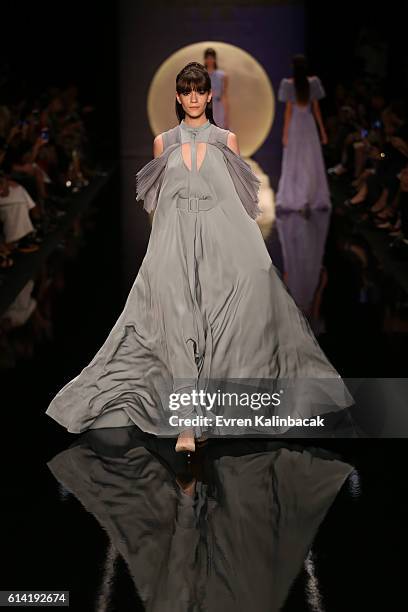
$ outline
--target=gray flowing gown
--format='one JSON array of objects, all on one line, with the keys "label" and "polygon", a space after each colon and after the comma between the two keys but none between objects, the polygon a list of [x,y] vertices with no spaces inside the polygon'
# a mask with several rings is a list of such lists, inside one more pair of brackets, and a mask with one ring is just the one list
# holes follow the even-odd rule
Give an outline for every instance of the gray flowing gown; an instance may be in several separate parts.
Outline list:
[{"label": "gray flowing gown", "polygon": [[282,79],[278,93],[279,102],[292,102],[292,115],[290,120],[287,145],[283,150],[282,169],[276,199],[277,227],[282,248],[285,270],[288,274],[287,285],[298,306],[305,312],[309,310],[319,279],[332,206],[318,129],[312,111],[312,101],[321,99],[326,95],[319,77],[309,77],[310,89],[310,99],[308,105],[300,106],[296,103],[296,95],[293,81],[289,79]]},{"label": "gray flowing gown", "polygon": [[[143,196],[145,208],[155,210],[147,251],[123,309],[107,338],[90,363],[58,392],[45,412],[74,434],[90,428],[125,426],[134,423],[142,430],[156,435],[173,436],[186,427],[170,425],[169,393],[207,389],[212,380],[263,380],[306,381],[306,387],[299,386],[290,403],[283,404],[280,409],[282,415],[308,416],[342,409],[355,403],[344,383],[321,349],[307,321],[288,292],[271,260],[249,202],[251,188],[257,181],[256,176],[252,180],[244,161],[225,145],[228,131],[215,127],[208,121],[196,129],[182,123],[163,135],[165,151],[138,172],[139,184],[138,199]],[[212,427],[199,424],[195,429],[197,436],[208,430],[216,435],[274,433],[278,430]],[[209,415],[206,409],[192,401],[177,411],[180,417]],[[207,143],[205,155],[199,169],[196,165],[197,142]],[[183,158],[181,144],[190,143],[191,161],[190,170]],[[219,408],[219,414],[234,415],[233,406]],[[153,181],[161,168],[161,178]]]}]

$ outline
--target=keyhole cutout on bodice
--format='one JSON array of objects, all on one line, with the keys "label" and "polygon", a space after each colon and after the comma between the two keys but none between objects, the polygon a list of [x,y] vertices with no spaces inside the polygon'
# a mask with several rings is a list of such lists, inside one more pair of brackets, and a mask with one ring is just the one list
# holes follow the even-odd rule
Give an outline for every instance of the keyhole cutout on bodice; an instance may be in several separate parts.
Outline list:
[{"label": "keyhole cutout on bodice", "polygon": [[[201,169],[207,152],[207,142],[197,142],[195,146],[196,146],[196,168],[197,172]],[[187,142],[182,144],[181,147],[182,155],[184,163],[189,171],[192,171],[192,165],[193,161],[192,158],[192,154],[191,143]]]}]

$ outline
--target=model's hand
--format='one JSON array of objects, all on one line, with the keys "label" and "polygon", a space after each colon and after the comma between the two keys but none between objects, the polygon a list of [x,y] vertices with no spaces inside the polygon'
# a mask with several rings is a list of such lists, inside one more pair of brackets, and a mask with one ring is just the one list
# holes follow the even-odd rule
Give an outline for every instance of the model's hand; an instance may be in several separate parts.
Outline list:
[{"label": "model's hand", "polygon": [[282,141],[283,148],[284,147],[286,147],[288,143],[288,136],[287,134],[283,134]]},{"label": "model's hand", "polygon": [[328,143],[328,138],[326,132],[322,132],[321,137],[321,141],[322,145],[327,145]]}]

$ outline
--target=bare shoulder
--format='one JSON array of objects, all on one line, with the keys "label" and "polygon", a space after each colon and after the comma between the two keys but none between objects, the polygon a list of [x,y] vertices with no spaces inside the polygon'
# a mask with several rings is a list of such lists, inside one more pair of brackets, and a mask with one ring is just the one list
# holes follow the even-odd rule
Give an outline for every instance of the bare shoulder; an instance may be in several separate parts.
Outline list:
[{"label": "bare shoulder", "polygon": [[229,131],[228,133],[227,142],[227,146],[232,150],[239,155],[240,154],[239,147],[238,139],[237,135],[233,132]]},{"label": "bare shoulder", "polygon": [[154,138],[153,145],[153,153],[154,157],[157,157],[163,153],[164,147],[162,132]]}]

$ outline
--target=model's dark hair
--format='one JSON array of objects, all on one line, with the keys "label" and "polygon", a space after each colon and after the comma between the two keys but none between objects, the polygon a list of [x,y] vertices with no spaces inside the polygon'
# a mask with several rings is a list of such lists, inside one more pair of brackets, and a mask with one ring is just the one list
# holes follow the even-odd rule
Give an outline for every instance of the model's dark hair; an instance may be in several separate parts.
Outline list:
[{"label": "model's dark hair", "polygon": [[214,66],[216,70],[218,68],[217,59],[217,55],[215,49],[211,48],[207,48],[204,52],[204,62],[207,57],[213,57],[214,61]]},{"label": "model's dark hair", "polygon": [[[211,90],[211,80],[209,74],[204,66],[197,62],[190,62],[179,72],[176,78],[176,90],[179,94],[192,92],[190,91],[193,90],[206,92]],[[211,101],[207,104],[205,112],[207,118],[212,124],[216,125],[213,116],[212,98]],[[176,98],[175,107],[176,112],[179,122],[186,116],[183,108]]]},{"label": "model's dark hair", "polygon": [[294,83],[297,101],[301,103],[308,103],[310,96],[310,85],[308,77],[308,72],[307,61],[305,56],[301,54],[296,54],[293,58],[292,62]]}]

